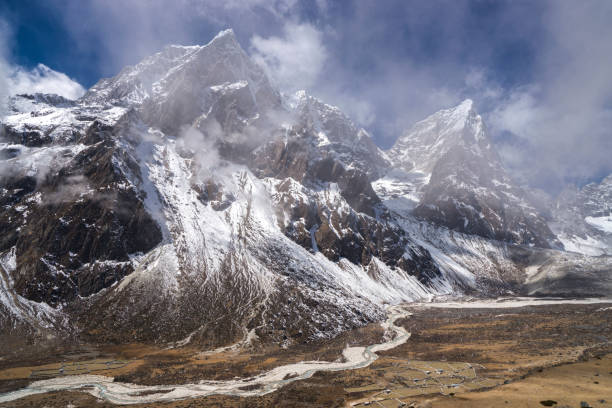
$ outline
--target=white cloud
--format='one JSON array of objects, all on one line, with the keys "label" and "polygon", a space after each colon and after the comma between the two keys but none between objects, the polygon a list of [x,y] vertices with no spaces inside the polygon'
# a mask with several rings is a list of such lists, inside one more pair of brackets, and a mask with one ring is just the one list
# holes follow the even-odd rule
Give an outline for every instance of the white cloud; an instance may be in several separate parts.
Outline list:
[{"label": "white cloud", "polygon": [[488,116],[491,126],[500,131],[509,131],[521,137],[526,137],[531,136],[532,130],[538,120],[543,118],[544,113],[539,105],[537,96],[538,88],[534,86],[527,86],[518,88],[511,92],[496,100],[494,109]]},{"label": "white cloud", "polygon": [[283,91],[290,92],[300,89],[310,89],[315,83],[324,66],[327,56],[327,51],[322,41],[322,33],[309,24],[303,24],[287,23],[284,28],[282,37],[273,37],[263,38],[257,35],[251,37],[252,57],[265,68],[271,78]]},{"label": "white cloud", "polygon": [[[509,168],[542,185],[542,171],[555,172],[561,180],[596,178],[612,168],[609,158],[612,150],[612,78],[609,74],[612,58],[608,38],[612,38],[612,2],[605,0],[553,2],[506,7],[498,23],[503,29],[484,38],[466,20],[472,13],[469,3],[458,2],[442,7],[426,2],[407,5],[393,14],[371,2],[356,2],[346,15],[336,18],[339,10],[326,0],[314,0],[320,13],[309,15],[310,24],[301,22],[303,7],[295,0],[229,0],[225,2],[210,0],[178,0],[178,5],[170,10],[165,1],[123,2],[94,0],[86,4],[54,2],[64,17],[63,22],[78,48],[96,47],[104,57],[96,62],[103,72],[113,73],[162,47],[166,43],[205,43],[209,38],[202,26],[236,29],[239,34],[251,36],[250,52],[282,90],[288,92],[303,88],[324,101],[338,106],[362,126],[368,126],[380,144],[387,147],[407,128],[425,116],[469,97],[475,100],[495,138]],[[64,92],[78,92],[78,87],[71,88],[68,77],[39,75],[34,72],[20,70],[13,81],[34,88],[46,84]],[[495,55],[505,54],[504,44],[526,45],[524,71],[518,64],[509,64],[506,78],[505,69],[493,64]],[[433,44],[447,51],[441,58],[419,60],[419,50],[424,46],[425,56],[439,56],[421,43],[419,33],[438,21],[432,33]],[[8,77],[15,74],[15,68],[0,59],[0,97],[8,92]],[[506,131],[514,136],[508,143],[503,140]],[[0,20],[0,56],[2,52],[2,25]],[[397,32],[398,20],[407,28]],[[473,41],[465,41],[468,35],[477,34]],[[376,38],[389,38],[388,44],[382,43]]]},{"label": "white cloud", "polygon": [[70,99],[75,99],[83,95],[85,90],[81,85],[64,74],[53,70],[43,64],[39,64],[34,68],[30,70],[24,68],[10,63],[9,54],[7,51],[11,33],[8,25],[4,20],[0,19],[0,119],[6,112],[8,97],[13,95],[25,93],[52,93],[60,95]]},{"label": "white cloud", "polygon": [[60,95],[70,99],[77,99],[85,93],[85,89],[78,83],[70,78],[65,74],[51,69],[43,64],[39,64],[31,70],[27,70],[21,67],[13,67],[6,79],[8,90],[11,95],[25,93],[51,93]]},{"label": "white cloud", "polygon": [[466,95],[473,97],[477,96],[478,102],[486,103],[488,102],[495,101],[504,96],[504,91],[502,87],[494,81],[490,80],[490,74],[484,68],[472,68],[466,75],[464,80],[465,88],[463,91]]},{"label": "white cloud", "polygon": [[549,35],[548,41],[542,45],[535,77],[532,83],[509,90],[496,99],[488,119],[494,131],[507,131],[518,137],[520,146],[500,146],[501,153],[509,166],[520,177],[538,186],[555,185],[559,187],[566,183],[582,183],[612,172],[612,78],[609,74],[609,68],[612,64],[612,54],[608,38],[612,38],[612,26],[608,23],[612,17],[612,3],[588,1],[583,3],[563,2],[554,2],[545,22]]},{"label": "white cloud", "polygon": [[[258,8],[264,9],[277,16],[281,16],[290,12],[294,9],[297,3],[297,0],[278,0],[274,1],[266,0],[227,0],[222,4],[226,9],[231,11],[240,10],[252,10]],[[205,0],[199,4],[208,4]],[[208,2],[214,4],[213,0]]]},{"label": "white cloud", "polygon": [[369,126],[374,123],[376,117],[375,110],[371,103],[363,99],[354,98],[350,96],[346,96],[346,98],[343,98],[340,103],[344,106],[350,116],[355,119],[357,123],[361,126]]}]

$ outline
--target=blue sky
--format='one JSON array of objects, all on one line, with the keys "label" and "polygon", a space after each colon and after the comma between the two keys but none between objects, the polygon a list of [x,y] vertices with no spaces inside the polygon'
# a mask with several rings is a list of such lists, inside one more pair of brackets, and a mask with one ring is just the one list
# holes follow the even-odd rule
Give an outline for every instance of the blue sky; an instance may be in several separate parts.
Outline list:
[{"label": "blue sky", "polygon": [[471,97],[482,114],[507,165],[522,182],[554,191],[567,183],[583,184],[612,172],[612,79],[612,41],[612,1],[505,1],[449,0],[417,1],[240,0],[212,1],[63,0],[4,0],[0,7],[5,65],[27,71],[42,63],[66,75],[87,88],[103,77],[113,76],[126,64],[133,64],[170,43],[205,44],[221,29],[232,27],[245,50],[266,65],[280,88],[288,92],[303,87],[328,102],[339,106],[372,134],[380,147],[389,147],[404,130],[429,114]]}]

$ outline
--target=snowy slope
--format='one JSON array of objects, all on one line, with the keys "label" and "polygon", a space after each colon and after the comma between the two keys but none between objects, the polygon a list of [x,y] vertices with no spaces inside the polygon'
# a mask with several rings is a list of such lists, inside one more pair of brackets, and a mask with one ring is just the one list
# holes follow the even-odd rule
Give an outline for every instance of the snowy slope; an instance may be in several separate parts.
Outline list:
[{"label": "snowy slope", "polygon": [[557,234],[567,251],[575,252],[593,256],[604,255],[612,255],[612,174],[598,183],[591,183],[579,190],[575,188],[568,188],[560,194],[553,209],[553,219],[550,226]]}]

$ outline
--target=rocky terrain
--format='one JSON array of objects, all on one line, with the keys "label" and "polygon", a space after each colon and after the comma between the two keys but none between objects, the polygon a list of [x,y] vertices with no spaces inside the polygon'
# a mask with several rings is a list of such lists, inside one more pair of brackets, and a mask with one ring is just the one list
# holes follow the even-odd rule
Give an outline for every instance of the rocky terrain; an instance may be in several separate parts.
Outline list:
[{"label": "rocky terrain", "polygon": [[[94,86],[76,102],[53,95],[18,95],[11,98],[9,113],[0,123],[0,336],[11,352],[22,354],[27,347],[75,342],[193,344],[209,349],[230,344],[275,344],[284,347],[325,339],[384,318],[383,305],[449,295],[541,294],[570,296],[609,295],[612,287],[610,247],[610,178],[561,199],[552,214],[543,213],[525,189],[515,184],[503,165],[471,100],[434,114],[403,134],[389,151],[384,151],[343,112],[302,91],[294,95],[281,95],[227,29],[203,46],[170,46]],[[581,240],[597,240],[587,252]]]},{"label": "rocky terrain", "polygon": [[[379,358],[367,367],[335,372],[318,372],[310,378],[288,384],[276,392],[258,396],[242,397],[220,395],[130,405],[137,407],[278,407],[411,406],[415,408],[458,406],[561,406],[580,407],[583,401],[591,407],[609,407],[612,381],[612,360],[610,356],[610,303],[580,304],[510,301],[524,304],[520,307],[481,302],[441,304],[433,310],[426,304],[410,304],[412,316],[397,321],[412,334],[407,342],[390,350],[378,352]],[[309,344],[290,350],[259,349],[255,351],[227,350],[216,353],[202,353],[190,348],[157,350],[152,347],[135,347],[117,346],[105,350],[105,356],[96,356],[84,351],[64,354],[62,363],[36,365],[32,359],[22,366],[0,369],[0,385],[18,384],[21,378],[45,379],[60,368],[71,374],[89,373],[116,377],[116,382],[135,381],[141,384],[176,384],[176,380],[193,381],[192,377],[232,381],[236,375],[251,376],[271,365],[311,359],[333,361],[344,347],[379,341],[382,335],[379,325],[373,324],[360,329],[343,333],[335,340]],[[43,405],[50,407],[81,406],[117,406],[89,394],[95,391],[85,387],[78,390],[65,390],[29,396],[0,404],[9,407],[23,407]],[[144,400],[154,394],[140,393]]]}]

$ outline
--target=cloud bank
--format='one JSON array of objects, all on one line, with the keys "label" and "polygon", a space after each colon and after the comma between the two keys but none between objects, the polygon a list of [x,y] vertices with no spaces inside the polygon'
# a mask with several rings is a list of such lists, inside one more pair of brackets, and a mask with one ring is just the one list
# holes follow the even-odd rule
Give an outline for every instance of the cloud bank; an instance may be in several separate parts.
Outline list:
[{"label": "cloud bank", "polygon": [[548,35],[541,49],[534,81],[505,91],[497,98],[488,118],[495,131],[510,132],[514,137],[500,138],[500,149],[512,170],[526,182],[544,188],[560,188],[566,183],[582,184],[587,181],[600,178],[612,172],[612,77],[609,72],[612,67],[612,46],[609,40],[612,36],[612,2],[585,1],[581,2],[556,2],[544,20]]},{"label": "cloud bank", "polygon": [[54,70],[40,63],[32,69],[28,69],[12,63],[8,51],[8,44],[11,38],[10,31],[8,24],[0,19],[0,118],[6,113],[8,98],[14,95],[26,93],[51,93],[60,95],[70,99],[77,99],[85,93],[85,89],[78,83],[63,73]]},{"label": "cloud bank", "polygon": [[[382,148],[390,147],[400,135],[417,121],[438,110],[452,106],[469,97],[475,101],[507,166],[519,181],[555,192],[568,183],[584,184],[612,173],[612,113],[612,47],[609,40],[612,36],[612,2],[607,0],[516,2],[509,1],[479,2],[467,0],[445,1],[389,0],[383,4],[353,0],[343,2],[282,0],[257,0],[218,2],[211,0],[180,0],[170,9],[163,0],[143,2],[121,2],[117,0],[94,0],[87,2],[49,0],[47,10],[63,27],[75,46],[70,57],[75,66],[88,63],[68,75],[80,77],[82,71],[92,77],[80,82],[90,85],[103,76],[113,75],[126,65],[135,63],[170,43],[205,44],[220,30],[232,27],[242,45],[267,71],[275,83],[286,93],[303,88],[328,103],[337,105],[370,133]],[[23,12],[30,18],[31,10]]]},{"label": "cloud bank", "polygon": [[318,79],[327,58],[327,51],[323,43],[323,34],[310,24],[287,23],[284,27],[282,36],[272,36],[264,39],[257,34],[251,38],[252,58],[265,68],[270,78],[282,89],[289,92],[304,89],[311,89]]},{"label": "cloud bank", "polygon": [[78,83],[67,76],[66,74],[55,71],[43,64],[38,64],[35,68],[28,70],[21,67],[15,66],[9,69],[9,74],[6,80],[8,86],[9,94],[13,95],[25,93],[51,93],[60,95],[70,99],[77,99],[85,93],[85,89]]}]

